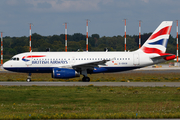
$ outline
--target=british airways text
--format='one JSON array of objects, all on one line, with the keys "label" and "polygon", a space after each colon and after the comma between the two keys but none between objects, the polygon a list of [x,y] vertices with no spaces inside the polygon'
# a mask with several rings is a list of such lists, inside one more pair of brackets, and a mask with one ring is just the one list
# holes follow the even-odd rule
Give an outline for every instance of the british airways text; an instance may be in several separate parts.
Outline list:
[{"label": "british airways text", "polygon": [[32,61],[32,64],[68,64],[68,62],[63,60],[59,61],[58,60],[44,61],[39,61],[35,60],[37,61]]}]

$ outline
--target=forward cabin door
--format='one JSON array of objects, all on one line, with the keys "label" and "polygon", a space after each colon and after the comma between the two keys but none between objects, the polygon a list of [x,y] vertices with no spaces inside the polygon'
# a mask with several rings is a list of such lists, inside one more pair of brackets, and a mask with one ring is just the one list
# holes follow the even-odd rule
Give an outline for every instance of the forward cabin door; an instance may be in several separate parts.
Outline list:
[{"label": "forward cabin door", "polygon": [[27,66],[31,66],[32,64],[32,53],[30,51],[30,54],[26,55],[25,59],[27,60],[26,63]]},{"label": "forward cabin door", "polygon": [[138,53],[134,53],[133,56],[133,63],[136,67],[136,65],[140,65],[139,53],[138,55]]}]

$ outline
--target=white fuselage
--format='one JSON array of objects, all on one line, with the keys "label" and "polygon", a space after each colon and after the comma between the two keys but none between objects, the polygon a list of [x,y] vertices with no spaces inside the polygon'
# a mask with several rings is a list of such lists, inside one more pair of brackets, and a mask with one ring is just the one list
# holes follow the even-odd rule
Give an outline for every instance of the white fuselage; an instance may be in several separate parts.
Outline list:
[{"label": "white fuselage", "polygon": [[[101,72],[115,72],[134,69],[154,64],[156,62],[151,60],[148,54],[146,54],[142,52],[134,51],[136,52],[32,52],[22,53],[14,56],[13,58],[19,58],[15,60],[10,60],[5,63],[4,63],[3,67],[8,70],[19,72],[23,72],[32,73],[37,72],[41,73],[46,72],[52,72],[51,68],[73,68],[74,66],[83,65],[82,68],[88,69],[90,67],[85,64],[93,63],[97,61],[109,60],[104,64],[100,65],[98,65],[97,69],[100,68],[105,68],[108,70],[96,72],[98,73]],[[156,56],[156,54],[151,54],[151,56]],[[159,62],[163,62],[161,61],[156,61]]]}]

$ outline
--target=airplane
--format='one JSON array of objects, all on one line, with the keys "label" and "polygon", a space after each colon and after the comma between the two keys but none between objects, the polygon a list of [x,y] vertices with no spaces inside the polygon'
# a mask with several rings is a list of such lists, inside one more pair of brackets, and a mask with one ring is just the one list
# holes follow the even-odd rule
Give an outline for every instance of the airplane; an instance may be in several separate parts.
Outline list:
[{"label": "airplane", "polygon": [[163,21],[152,34],[142,46],[142,47],[135,51],[131,52],[111,52],[107,51],[103,52],[33,52],[29,52],[18,54],[14,56],[8,61],[3,64],[3,68],[10,71],[28,73],[27,82],[31,82],[31,73],[51,73],[53,78],[65,79],[77,77],[83,74],[82,82],[89,82],[90,80],[87,74],[118,72],[130,70],[141,68],[147,66],[152,65],[170,60],[171,60],[177,57],[173,54],[165,53],[173,21]]}]

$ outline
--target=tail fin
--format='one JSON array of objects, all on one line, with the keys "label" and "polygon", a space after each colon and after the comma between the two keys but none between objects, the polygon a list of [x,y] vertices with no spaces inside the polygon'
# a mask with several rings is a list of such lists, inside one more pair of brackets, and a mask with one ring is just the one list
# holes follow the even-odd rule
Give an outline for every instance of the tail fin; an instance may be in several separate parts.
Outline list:
[{"label": "tail fin", "polygon": [[166,52],[166,49],[170,33],[173,21],[163,21],[152,34],[148,39],[143,45],[140,49],[144,52],[148,54],[154,53],[161,54]]}]

